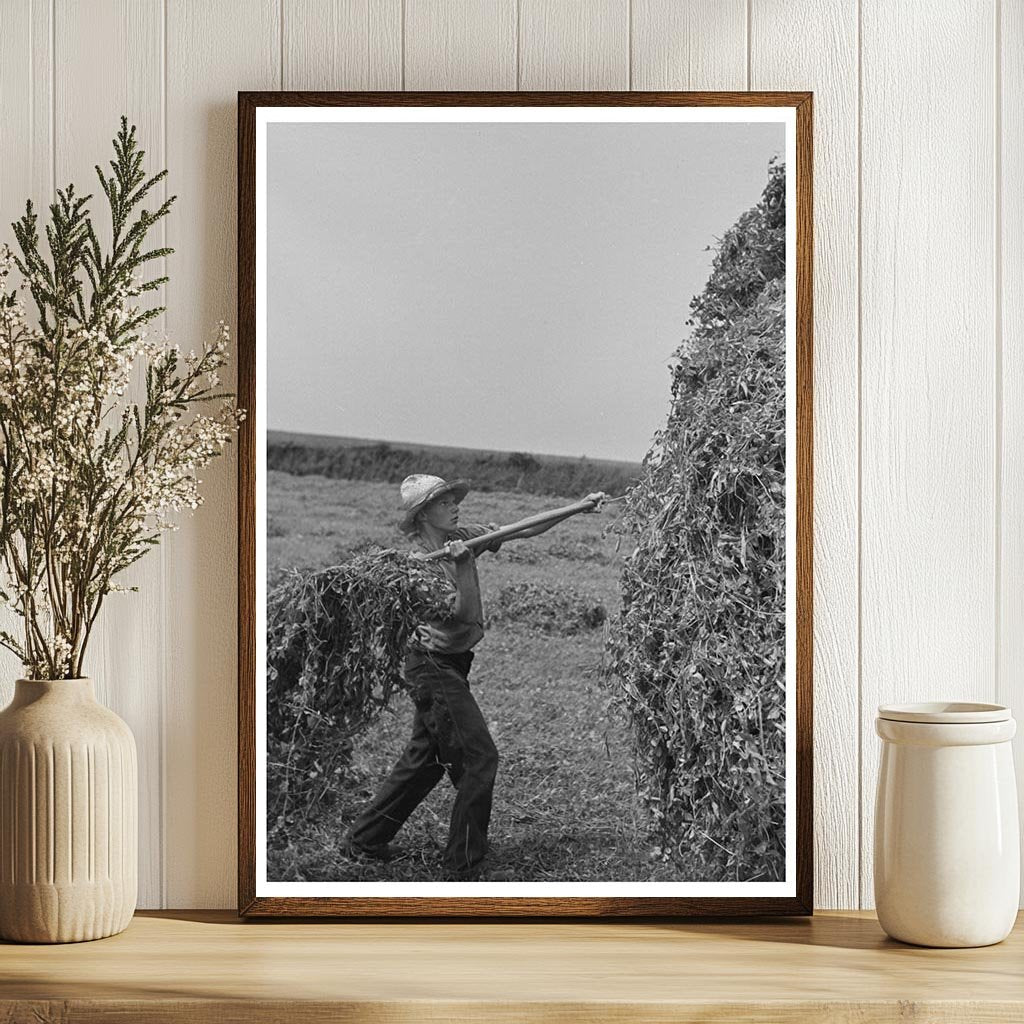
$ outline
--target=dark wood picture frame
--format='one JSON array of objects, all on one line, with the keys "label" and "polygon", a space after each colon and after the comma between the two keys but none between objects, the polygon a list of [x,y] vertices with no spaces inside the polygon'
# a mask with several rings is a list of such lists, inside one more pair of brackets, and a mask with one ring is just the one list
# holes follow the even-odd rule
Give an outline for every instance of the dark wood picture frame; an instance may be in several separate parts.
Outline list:
[{"label": "dark wood picture frame", "polygon": [[[749,915],[808,915],[813,913],[812,608],[812,526],[813,478],[812,447],[812,93],[808,92],[555,92],[455,93],[239,92],[238,97],[238,403],[250,413],[242,425],[239,440],[238,487],[239,570],[238,583],[238,899],[240,916],[426,917],[557,918],[714,917]],[[256,726],[257,667],[256,662],[256,463],[254,410],[256,401],[256,118],[259,107],[440,106],[606,106],[795,107],[796,137],[796,474],[796,717],[786,725],[796,730],[796,875],[794,896],[731,897],[408,897],[256,896],[256,795],[257,773]]]}]

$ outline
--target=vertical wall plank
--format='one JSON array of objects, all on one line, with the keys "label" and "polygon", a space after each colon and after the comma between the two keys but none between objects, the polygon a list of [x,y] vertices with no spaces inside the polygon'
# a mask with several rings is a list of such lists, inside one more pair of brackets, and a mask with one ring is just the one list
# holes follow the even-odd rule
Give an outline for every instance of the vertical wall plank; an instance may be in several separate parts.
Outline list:
[{"label": "vertical wall plank", "polygon": [[[33,91],[32,4],[29,0],[16,4],[11,2],[5,10],[4,30],[0,35],[0,139],[9,158],[0,162],[0,242],[16,250],[15,238],[9,226],[22,212],[25,200],[31,196],[37,202],[32,183]],[[23,674],[19,658],[5,648],[0,648],[0,708],[5,707],[13,697],[14,681]],[[6,607],[0,607],[0,628],[15,636],[19,635],[19,618]]]},{"label": "vertical wall plank", "polygon": [[[1024,191],[1024,4],[1004,1],[1001,5],[1001,135],[998,150],[1001,155],[1000,192],[1001,233],[998,239],[1001,270],[1000,318],[1002,347],[1001,379],[1002,383],[1000,553],[1000,639],[997,700],[1013,708],[1020,732],[1024,732]],[[1022,824],[1024,820],[1024,739],[1014,741]]]},{"label": "vertical wall plank", "polygon": [[302,0],[287,0],[283,9],[283,87],[287,90],[400,90],[402,86],[402,0]]},{"label": "vertical wall plank", "polygon": [[[858,72],[856,8],[820,0],[762,0],[753,6],[751,24],[751,75],[753,88],[810,89],[815,93],[814,179],[815,269],[815,573],[814,695],[815,699],[815,904],[823,908],[858,907],[859,821],[857,513],[858,484],[857,161]],[[819,41],[815,46],[805,45],[808,36]]]},{"label": "vertical wall plank", "polygon": [[[165,628],[167,667],[165,826],[174,843],[167,865],[166,902],[170,907],[231,907],[236,901],[236,663],[237,601],[236,450],[234,445],[202,474],[204,503],[167,543],[167,615]],[[167,123],[171,190],[180,196],[168,222],[168,242],[175,247],[168,290],[168,331],[185,348],[214,337],[220,318],[234,325],[236,304],[236,91],[277,89],[281,80],[280,10],[276,0],[222,0],[214,5],[196,0],[167,0]]]},{"label": "vertical wall plank", "polygon": [[[31,198],[38,211],[44,212],[52,194],[52,38],[49,0],[13,0],[3,8],[3,30],[0,34],[0,143],[3,153],[0,163],[0,243],[17,249],[11,223],[23,214],[26,200]],[[14,681],[23,675],[22,665],[16,655],[0,647],[0,709],[13,697]],[[0,627],[15,636],[20,635],[21,619],[4,607],[0,612]],[[32,311],[31,299],[25,294],[28,310]]]},{"label": "vertical wall plank", "polygon": [[[632,0],[632,88],[638,90],[742,90],[746,88],[747,58],[746,32],[747,0]],[[795,39],[786,43],[795,49]]]},{"label": "vertical wall plank", "polygon": [[630,88],[630,16],[628,0],[519,0],[519,88],[523,90],[626,90]]},{"label": "vertical wall plank", "polygon": [[873,726],[877,704],[932,699],[991,700],[994,694],[995,614],[995,400],[993,176],[994,33],[992,1],[923,7],[894,0],[864,0],[862,15],[862,453],[861,557],[862,561],[862,906],[873,906],[871,857],[878,748]]},{"label": "vertical wall plank", "polygon": [[42,209],[54,198],[55,178],[54,154],[55,146],[54,88],[55,68],[54,42],[55,0],[31,0],[32,114],[30,159],[31,163],[30,180],[34,194],[40,197]]},{"label": "vertical wall plank", "polygon": [[44,209],[51,196],[51,159],[52,71],[50,9],[48,0],[11,0],[3,8],[3,30],[0,34],[0,136],[3,146],[4,159],[0,163],[0,211],[3,243],[14,247],[14,237],[9,224],[23,213],[26,199],[31,198],[36,206]]},{"label": "vertical wall plank", "polygon": [[[163,22],[161,0],[68,0],[56,6],[55,49],[58,59],[55,86],[55,170],[59,188],[73,182],[79,194],[93,193],[89,207],[102,243],[109,244],[111,234],[109,209],[93,168],[98,164],[108,173],[121,114],[138,127],[139,146],[146,151],[145,169],[151,174],[164,167],[162,94]],[[87,649],[85,672],[94,678],[98,698],[126,720],[136,737],[139,768],[139,906],[152,908],[162,906],[162,710],[164,679],[161,629],[164,612],[164,584],[159,555],[152,552],[117,579],[119,585],[140,588],[138,593],[108,595]],[[141,373],[128,397],[136,401],[145,395]],[[149,278],[163,274],[162,262],[148,270]],[[150,248],[161,244],[162,232],[153,231]],[[147,298],[154,305],[165,301],[161,291]],[[163,329],[159,320],[151,328]]]},{"label": "vertical wall plank", "polygon": [[516,90],[516,0],[461,0],[456,4],[443,0],[405,0],[404,49],[405,55],[404,88],[408,90]]},{"label": "vertical wall plank", "polygon": [[[123,113],[138,129],[139,146],[146,152],[145,167],[151,174],[163,168],[163,13],[160,0],[73,0],[57,5],[54,38],[58,59],[55,83],[56,140],[55,153],[56,179],[60,188],[73,181],[79,194],[93,193],[89,206],[101,244],[111,244],[110,212],[93,166],[99,164],[107,174],[115,152],[112,143]],[[164,611],[164,584],[160,557],[152,553],[125,571],[117,581],[123,587],[139,587],[138,593],[107,595],[90,639],[84,671],[95,679],[96,697],[120,715],[132,729],[138,749],[139,793],[139,907],[162,906],[163,834],[161,814],[164,664],[161,633]],[[140,401],[145,395],[144,378],[140,372],[126,398]],[[162,266],[148,269],[149,278],[162,275]],[[150,240],[154,248],[162,243],[160,232]],[[160,291],[150,300],[158,304],[164,300]],[[97,52],[106,54],[101,62],[94,59]]]}]

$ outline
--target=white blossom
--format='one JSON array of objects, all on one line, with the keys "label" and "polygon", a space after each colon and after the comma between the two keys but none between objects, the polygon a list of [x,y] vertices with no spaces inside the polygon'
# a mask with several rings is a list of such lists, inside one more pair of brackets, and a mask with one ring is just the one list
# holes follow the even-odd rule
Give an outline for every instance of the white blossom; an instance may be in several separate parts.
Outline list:
[{"label": "white blossom", "polygon": [[[0,532],[0,599],[20,614],[33,639],[22,640],[28,669],[34,674],[66,670],[81,656],[85,622],[107,594],[129,591],[112,578],[150,549],[146,539],[179,527],[173,516],[201,505],[198,473],[225,449],[243,416],[230,397],[219,396],[215,409],[209,403],[228,358],[228,327],[221,321],[211,341],[182,355],[179,345],[141,330],[126,332],[120,326],[140,315],[131,298],[141,293],[142,275],[113,291],[105,316],[91,326],[63,322],[60,331],[30,323],[23,294],[25,283],[40,289],[44,282],[37,277],[14,286],[15,259],[6,245],[0,252],[0,491],[7,495]],[[82,587],[89,599],[79,608],[71,595]],[[146,394],[147,371],[152,390]]]}]

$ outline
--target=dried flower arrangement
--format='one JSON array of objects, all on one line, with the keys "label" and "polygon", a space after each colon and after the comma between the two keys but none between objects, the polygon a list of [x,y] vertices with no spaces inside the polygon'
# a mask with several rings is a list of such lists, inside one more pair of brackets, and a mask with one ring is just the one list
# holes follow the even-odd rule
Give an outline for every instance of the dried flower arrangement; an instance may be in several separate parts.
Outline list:
[{"label": "dried flower arrangement", "polygon": [[[0,598],[21,620],[20,636],[0,630],[0,643],[20,658],[30,679],[80,678],[90,636],[106,594],[122,589],[114,578],[156,544],[162,531],[176,528],[170,514],[200,504],[198,471],[224,450],[242,417],[231,393],[220,390],[218,372],[227,361],[228,329],[222,322],[215,340],[185,355],[165,340],[149,340],[145,328],[165,307],[144,307],[138,297],[158,289],[168,278],[144,279],[144,266],[173,252],[168,248],[144,249],[147,233],[172,208],[173,195],[152,211],[138,206],[167,172],[146,177],[134,127],[122,116],[109,177],[95,167],[109,206],[112,229],[110,246],[101,245],[86,205],[92,196],[77,196],[73,185],[58,191],[45,232],[48,256],[42,253],[33,203],[13,226],[21,255],[0,247],[0,561],[4,570]],[[27,289],[35,305],[35,323],[31,324],[21,292]],[[24,280],[15,288],[9,279],[15,268]],[[215,403],[209,414],[196,407]]]}]

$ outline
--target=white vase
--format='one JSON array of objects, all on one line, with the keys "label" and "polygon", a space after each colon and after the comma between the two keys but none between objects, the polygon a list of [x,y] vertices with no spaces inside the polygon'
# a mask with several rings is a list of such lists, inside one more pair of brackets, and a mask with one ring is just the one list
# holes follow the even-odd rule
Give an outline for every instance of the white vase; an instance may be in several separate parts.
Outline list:
[{"label": "white vase", "polygon": [[931,703],[880,706],[875,728],[883,741],[875,811],[874,864],[874,894],[879,923],[891,937],[907,943],[936,947],[968,947],[989,945],[1003,940],[1012,929],[1018,909],[1020,847],[1016,790],[1011,744],[1017,726],[1006,707],[993,704]]},{"label": "white vase", "polygon": [[100,938],[122,931],[130,922],[137,900],[137,765],[135,741],[129,728],[116,714],[96,702],[91,679],[17,680],[13,702],[0,713],[0,938],[25,942],[72,942]]}]

